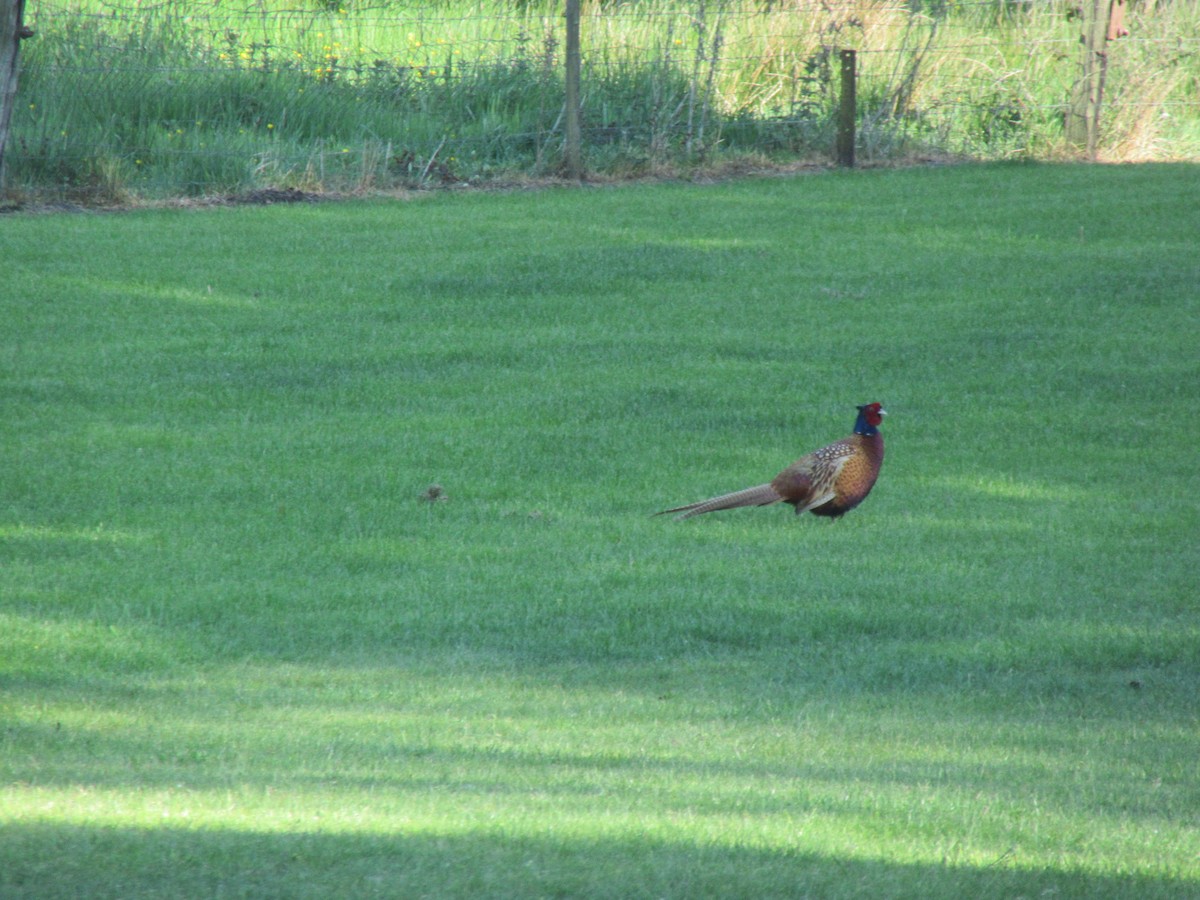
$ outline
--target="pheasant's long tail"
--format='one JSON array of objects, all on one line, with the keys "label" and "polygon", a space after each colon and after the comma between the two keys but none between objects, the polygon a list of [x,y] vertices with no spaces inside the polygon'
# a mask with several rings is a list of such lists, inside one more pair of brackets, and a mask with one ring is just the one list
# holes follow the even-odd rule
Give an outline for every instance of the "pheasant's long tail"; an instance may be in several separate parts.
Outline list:
[{"label": "pheasant's long tail", "polygon": [[665,510],[657,514],[679,513],[677,520],[715,511],[742,507],[767,505],[781,501],[783,497],[769,483],[718,496],[699,502]]}]

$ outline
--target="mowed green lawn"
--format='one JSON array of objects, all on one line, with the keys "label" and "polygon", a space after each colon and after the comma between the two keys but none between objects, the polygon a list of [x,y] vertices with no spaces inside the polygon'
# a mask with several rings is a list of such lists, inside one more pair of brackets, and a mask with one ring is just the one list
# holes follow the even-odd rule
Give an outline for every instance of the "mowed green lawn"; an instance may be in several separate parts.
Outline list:
[{"label": "mowed green lawn", "polygon": [[[0,405],[0,895],[7,897],[1193,897],[1200,894],[1200,470],[1197,459],[1200,167],[969,167],[488,194],[436,194],[411,201],[0,217]],[[850,432],[857,403],[883,401],[888,454],[877,488],[859,509],[833,523],[775,506],[676,522],[653,511],[767,480],[793,458]]]}]

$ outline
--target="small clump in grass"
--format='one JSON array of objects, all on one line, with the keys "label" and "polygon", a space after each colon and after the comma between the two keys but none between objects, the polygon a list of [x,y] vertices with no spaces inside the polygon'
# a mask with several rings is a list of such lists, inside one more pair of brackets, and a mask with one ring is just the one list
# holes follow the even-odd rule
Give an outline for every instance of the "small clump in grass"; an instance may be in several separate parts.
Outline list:
[{"label": "small clump in grass", "polygon": [[433,483],[423,490],[419,496],[421,502],[433,504],[433,503],[446,502],[450,499],[441,484]]}]

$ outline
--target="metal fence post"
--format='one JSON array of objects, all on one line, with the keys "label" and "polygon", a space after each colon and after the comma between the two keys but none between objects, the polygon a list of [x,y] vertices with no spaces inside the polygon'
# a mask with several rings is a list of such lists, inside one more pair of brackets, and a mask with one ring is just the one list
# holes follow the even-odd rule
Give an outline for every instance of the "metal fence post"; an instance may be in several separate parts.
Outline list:
[{"label": "metal fence post", "polygon": [[840,91],[836,146],[837,163],[840,166],[853,168],[855,163],[856,123],[856,51],[852,49],[839,51],[840,65]]}]

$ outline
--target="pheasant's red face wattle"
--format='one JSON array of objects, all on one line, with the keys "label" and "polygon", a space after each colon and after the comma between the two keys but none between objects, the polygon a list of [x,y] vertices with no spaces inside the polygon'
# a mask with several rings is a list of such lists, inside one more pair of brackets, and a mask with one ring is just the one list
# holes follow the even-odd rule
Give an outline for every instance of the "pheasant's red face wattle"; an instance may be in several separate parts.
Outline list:
[{"label": "pheasant's red face wattle", "polygon": [[873,427],[878,427],[882,422],[882,417],[887,414],[879,402],[875,402],[859,408],[865,416],[868,423]]}]

